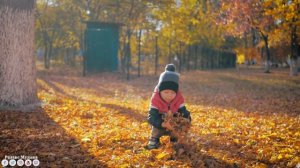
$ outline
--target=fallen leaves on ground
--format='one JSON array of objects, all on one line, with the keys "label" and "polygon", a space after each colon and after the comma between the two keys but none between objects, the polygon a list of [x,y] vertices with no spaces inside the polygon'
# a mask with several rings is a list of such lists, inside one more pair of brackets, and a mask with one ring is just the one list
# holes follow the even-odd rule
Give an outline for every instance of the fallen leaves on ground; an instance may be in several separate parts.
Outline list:
[{"label": "fallen leaves on ground", "polygon": [[[300,79],[286,76],[285,71],[280,71],[269,74],[262,74],[253,70],[242,70],[238,72],[234,70],[218,71],[200,71],[181,74],[181,82],[188,109],[191,113],[192,119],[192,124],[189,130],[189,134],[192,143],[189,152],[174,149],[174,144],[170,143],[169,138],[164,136],[161,140],[162,146],[158,149],[147,151],[144,147],[150,136],[150,127],[147,123],[147,116],[151,94],[157,81],[157,77],[148,76],[127,81],[122,79],[121,75],[108,73],[86,77],[72,75],[40,74],[38,79],[39,91],[38,95],[42,103],[42,108],[36,111],[24,113],[22,112],[0,111],[1,130],[0,138],[1,146],[0,155],[1,159],[6,155],[37,155],[41,160],[41,164],[49,167],[62,166],[66,167],[74,165],[81,167],[140,167],[283,167],[293,167],[300,162],[300,122],[299,111]],[[177,152],[181,152],[180,157],[174,157]]]}]

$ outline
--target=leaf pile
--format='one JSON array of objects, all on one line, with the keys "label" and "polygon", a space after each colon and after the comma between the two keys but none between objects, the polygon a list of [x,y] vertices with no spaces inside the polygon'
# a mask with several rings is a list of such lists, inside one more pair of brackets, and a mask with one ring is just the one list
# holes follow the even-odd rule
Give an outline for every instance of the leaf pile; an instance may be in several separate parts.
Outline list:
[{"label": "leaf pile", "polygon": [[193,138],[189,132],[191,125],[191,121],[190,123],[189,119],[183,117],[178,113],[173,114],[172,112],[168,112],[165,116],[164,114],[164,120],[163,125],[170,125],[170,127],[165,128],[170,131],[172,136],[177,138],[177,142],[176,142],[170,146],[172,146],[174,150],[173,155],[169,158],[176,160],[184,160],[188,162],[189,162],[192,167],[231,167],[231,166],[220,161],[212,157],[211,157],[201,154],[201,148],[197,147],[197,143],[194,136]]},{"label": "leaf pile", "polygon": [[169,131],[170,131],[171,135],[177,139],[176,146],[175,145],[176,152],[178,155],[179,156],[185,151],[187,151],[189,145],[191,144],[189,136],[189,130],[191,126],[190,120],[183,117],[178,113],[173,114],[172,112],[169,112],[165,114],[163,118],[164,122],[163,121],[162,125],[168,125],[170,126],[165,128]]}]

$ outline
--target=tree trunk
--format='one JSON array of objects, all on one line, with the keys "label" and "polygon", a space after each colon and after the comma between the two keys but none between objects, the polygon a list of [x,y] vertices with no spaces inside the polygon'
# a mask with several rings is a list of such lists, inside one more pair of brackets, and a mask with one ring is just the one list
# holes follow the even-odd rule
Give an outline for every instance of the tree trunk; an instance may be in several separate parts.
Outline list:
[{"label": "tree trunk", "polygon": [[291,59],[290,72],[290,76],[297,76],[298,72],[297,61],[299,53],[298,52],[299,48],[298,50],[297,37],[297,28],[296,26],[292,26],[291,29],[291,57],[290,61]]},{"label": "tree trunk", "polygon": [[264,61],[264,47],[262,47],[260,48],[261,60],[261,67],[264,68],[263,59]]},{"label": "tree trunk", "polygon": [[131,48],[130,44],[131,46],[130,42],[131,36],[131,32],[128,28],[127,33],[127,41],[128,39],[125,52],[126,64],[127,81],[128,80],[130,80],[130,74],[131,58]]},{"label": "tree trunk", "polygon": [[194,50],[195,48],[194,60],[195,58],[194,62],[195,62],[194,66],[194,70],[196,70],[198,65],[198,45],[193,46],[195,47]]},{"label": "tree trunk", "polygon": [[62,51],[64,51],[64,61],[65,65],[71,66],[74,67],[75,65],[75,50],[72,48],[68,48]]},{"label": "tree trunk", "polygon": [[138,77],[140,77],[140,73],[141,61],[141,41],[142,29],[139,30],[138,41]]},{"label": "tree trunk", "polygon": [[85,77],[87,74],[87,42],[86,35],[86,31],[84,32],[83,41],[83,59],[82,63],[83,67],[83,76]]},{"label": "tree trunk", "polygon": [[44,67],[45,69],[49,69],[48,55],[49,49],[48,50],[48,46],[46,42],[46,40],[44,44],[45,49],[43,50],[45,50],[44,55]]},{"label": "tree trunk", "polygon": [[50,46],[49,48],[50,44],[50,38],[45,26],[46,26],[45,22],[42,19],[40,12],[37,9],[35,10],[38,17],[37,17],[39,21],[41,26],[41,30],[44,44],[44,67],[45,69],[49,69],[50,67],[50,59],[49,57],[50,53],[49,55]]},{"label": "tree trunk", "polygon": [[155,36],[155,75],[157,75],[158,65],[158,56],[159,58],[158,53],[158,36]]},{"label": "tree trunk", "polygon": [[168,63],[171,63],[172,62],[171,51],[171,40],[169,40],[168,51]]},{"label": "tree trunk", "polygon": [[265,34],[261,33],[262,36],[265,44],[266,53],[267,59],[265,65],[265,71],[263,72],[267,73],[270,73],[270,52],[268,44],[268,35],[263,35]]},{"label": "tree trunk", "polygon": [[[245,58],[247,61],[248,62],[250,61],[247,59],[249,59],[248,54],[248,45],[247,32],[244,32],[244,50]],[[248,63],[246,65],[247,69],[249,65],[248,64]]]},{"label": "tree trunk", "polygon": [[123,46],[123,50],[120,50],[123,52],[120,53],[121,57],[120,60],[121,58],[121,71],[122,73],[126,72],[126,64],[125,66],[126,62],[126,53],[127,41],[126,43],[127,34],[124,35]]},{"label": "tree trunk", "polygon": [[297,64],[297,72],[300,72],[300,44],[298,44],[298,51]]},{"label": "tree trunk", "polygon": [[186,66],[187,58],[187,51],[186,46],[183,42],[182,56],[181,54],[182,58],[181,56],[182,64],[181,70],[187,69],[187,64]]},{"label": "tree trunk", "polygon": [[190,71],[190,61],[192,53],[191,45],[188,45],[188,49],[187,62],[187,71]]},{"label": "tree trunk", "polygon": [[215,66],[216,69],[220,68],[220,59],[222,51],[223,50],[219,50],[218,49],[216,58],[217,60],[215,64],[216,68]]},{"label": "tree trunk", "polygon": [[49,48],[47,49],[49,49],[47,53],[47,66],[49,70],[50,67],[50,59],[51,61],[53,47],[52,42],[49,42]]},{"label": "tree trunk", "polygon": [[202,71],[204,68],[204,59],[205,61],[204,57],[203,46],[200,46],[200,53],[199,51],[200,55],[200,65]]},{"label": "tree trunk", "polygon": [[180,72],[181,74],[182,68],[182,42],[180,42],[179,47],[178,61],[179,74]]},{"label": "tree trunk", "polygon": [[68,48],[64,50],[63,49],[64,55],[64,64],[66,65],[70,65],[70,61],[69,48]]},{"label": "tree trunk", "polygon": [[3,105],[16,105],[14,106],[25,105],[35,103],[38,101],[37,96],[36,74],[34,44],[34,12],[35,0],[0,0],[0,61],[0,104]]}]

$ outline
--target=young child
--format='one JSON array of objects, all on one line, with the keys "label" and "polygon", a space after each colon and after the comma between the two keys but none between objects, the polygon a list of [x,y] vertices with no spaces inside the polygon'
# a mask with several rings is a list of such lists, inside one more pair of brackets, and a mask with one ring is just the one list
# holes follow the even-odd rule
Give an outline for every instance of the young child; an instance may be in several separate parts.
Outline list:
[{"label": "young child", "polygon": [[[153,149],[158,148],[160,144],[159,142],[160,136],[167,135],[171,136],[170,132],[165,129],[170,127],[170,125],[162,125],[163,121],[162,117],[167,114],[168,111],[170,111],[174,114],[177,112],[181,114],[182,116],[191,120],[190,114],[187,110],[184,104],[184,99],[179,89],[179,74],[175,72],[175,67],[172,63],[165,66],[165,71],[160,76],[158,84],[155,88],[153,94],[151,98],[151,103],[149,112],[148,117],[148,121],[152,126],[151,138],[150,139],[147,146],[148,149]],[[174,137],[169,138],[172,142],[176,142],[178,140]]]}]

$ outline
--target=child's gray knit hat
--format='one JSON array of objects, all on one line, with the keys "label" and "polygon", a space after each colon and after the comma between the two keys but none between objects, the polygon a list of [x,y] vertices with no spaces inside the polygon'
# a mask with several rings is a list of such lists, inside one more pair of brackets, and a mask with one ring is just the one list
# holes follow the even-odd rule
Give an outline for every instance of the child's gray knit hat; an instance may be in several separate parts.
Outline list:
[{"label": "child's gray knit hat", "polygon": [[176,68],[175,68],[174,64],[167,64],[165,68],[165,72],[161,73],[158,84],[158,88],[159,92],[160,92],[167,89],[172,90],[176,92],[178,91],[179,83],[179,74],[175,72]]},{"label": "child's gray knit hat", "polygon": [[165,71],[168,71],[175,72],[176,69],[174,64],[167,64],[165,68]]}]

